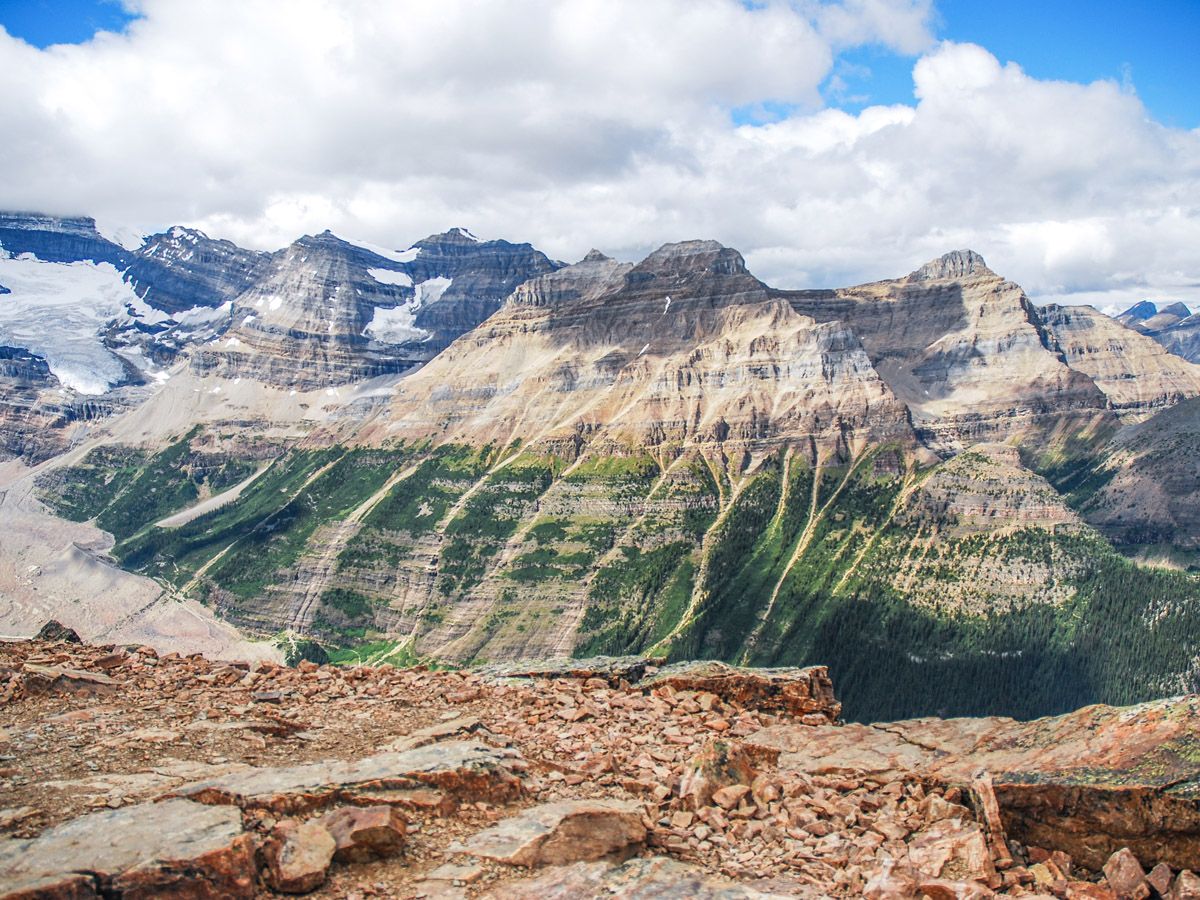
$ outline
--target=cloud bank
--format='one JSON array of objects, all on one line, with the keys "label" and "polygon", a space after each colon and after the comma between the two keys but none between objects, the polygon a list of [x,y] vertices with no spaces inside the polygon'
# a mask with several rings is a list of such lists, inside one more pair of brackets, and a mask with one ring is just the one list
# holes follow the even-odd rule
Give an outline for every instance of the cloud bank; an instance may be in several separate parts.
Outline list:
[{"label": "cloud bank", "polygon": [[[0,207],[89,214],[152,231],[181,222],[252,247],[275,248],[324,227],[389,246],[403,246],[431,231],[462,224],[480,235],[530,241],[554,256],[573,261],[593,246],[629,258],[670,240],[709,236],[743,250],[754,273],[779,286],[825,286],[893,276],[951,248],[970,246],[1041,298],[1109,305],[1149,295],[1200,299],[1200,132],[1167,128],[1153,121],[1134,93],[1112,81],[1082,84],[1036,80],[978,46],[935,42],[931,0],[737,3],[732,0],[421,0],[384,4],[364,0],[137,1],[130,6],[142,16],[125,33],[39,50],[0,31]],[[851,113],[822,106],[820,89],[843,49],[877,43],[914,58],[912,103]],[[732,112],[750,107],[788,111],[770,124],[737,126]]]}]

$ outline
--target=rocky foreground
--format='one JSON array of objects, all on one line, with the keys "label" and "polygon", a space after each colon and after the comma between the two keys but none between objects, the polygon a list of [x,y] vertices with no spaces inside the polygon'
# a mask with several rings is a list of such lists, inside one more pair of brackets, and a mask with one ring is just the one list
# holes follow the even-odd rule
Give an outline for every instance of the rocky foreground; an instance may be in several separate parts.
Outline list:
[{"label": "rocky foreground", "polygon": [[0,894],[0,898],[248,897],[307,893],[314,897],[675,898],[841,897],[898,898],[1200,898],[1200,780],[1200,701],[1192,696],[1123,709],[1100,707],[1024,724],[1005,719],[918,720],[869,726],[838,724],[840,710],[826,669],[740,670],[712,662],[659,667],[645,659],[596,660],[465,672],[219,663],[150,650],[42,640],[0,645]]}]

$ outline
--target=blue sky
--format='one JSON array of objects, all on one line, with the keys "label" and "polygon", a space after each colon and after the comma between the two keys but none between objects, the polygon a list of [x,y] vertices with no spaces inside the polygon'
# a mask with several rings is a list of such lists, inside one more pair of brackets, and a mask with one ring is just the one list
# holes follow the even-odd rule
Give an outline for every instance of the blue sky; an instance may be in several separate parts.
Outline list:
[{"label": "blue sky", "polygon": [[133,18],[117,0],[0,0],[0,21],[9,33],[39,47],[43,47],[58,43],[79,43],[87,40],[100,30],[121,31]]},{"label": "blue sky", "polygon": [[[1036,78],[1089,82],[1104,78],[1132,84],[1152,115],[1164,124],[1188,128],[1200,127],[1200,102],[1196,102],[1200,78],[1200,0],[935,0],[937,38],[982,44],[1002,61],[1015,61]],[[38,47],[86,41],[99,30],[120,31],[133,19],[118,0],[0,0],[0,23],[11,33]],[[880,47],[862,47],[843,52],[822,92],[828,104],[855,112],[870,104],[912,103],[912,59]],[[738,122],[763,118],[763,110],[736,112]],[[787,109],[768,109],[765,117],[776,118]]]}]

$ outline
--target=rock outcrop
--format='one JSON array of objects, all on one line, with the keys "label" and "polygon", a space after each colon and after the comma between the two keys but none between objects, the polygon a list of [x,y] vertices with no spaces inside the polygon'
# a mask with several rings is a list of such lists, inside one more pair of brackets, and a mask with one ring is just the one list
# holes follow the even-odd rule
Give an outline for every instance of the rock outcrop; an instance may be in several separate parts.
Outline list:
[{"label": "rock outcrop", "polygon": [[9,840],[0,845],[0,895],[7,900],[42,898],[147,898],[174,894],[199,898],[251,898],[256,894],[253,840],[243,830],[240,813],[235,809],[205,807],[182,799],[160,803],[151,803],[93,813],[52,828],[32,840]]},{"label": "rock outcrop", "polygon": [[970,789],[978,771],[990,772],[1004,827],[1010,837],[1031,845],[1064,851],[1085,867],[1098,871],[1113,853],[1127,846],[1138,858],[1186,868],[1200,851],[1200,822],[1198,818],[1200,730],[1200,702],[1193,696],[1122,708],[1092,706],[1064,716],[1020,722],[1008,719],[921,719],[903,722],[809,728],[774,726],[748,738],[750,743],[779,751],[780,768],[833,777],[855,773],[886,780],[912,773],[948,785]]},{"label": "rock outcrop", "polygon": [[[983,898],[997,896],[1114,897],[1192,891],[1200,817],[1195,802],[1198,703],[1191,697],[1128,709],[1091,708],[1049,720],[924,720],[867,726],[808,725],[784,710],[769,711],[680,685],[617,687],[592,674],[505,681],[468,672],[208,663],[203,657],[37,641],[0,645],[0,739],[8,765],[0,783],[0,830],[17,833],[0,844],[0,898],[252,897],[269,890],[331,898],[361,892],[390,896],[525,898],[760,898],[795,897]],[[122,690],[101,696],[59,686],[30,692],[31,676],[52,664],[81,677],[118,679]],[[381,755],[376,748],[390,741],[420,748]],[[459,739],[466,722],[473,722],[473,741]]]}]

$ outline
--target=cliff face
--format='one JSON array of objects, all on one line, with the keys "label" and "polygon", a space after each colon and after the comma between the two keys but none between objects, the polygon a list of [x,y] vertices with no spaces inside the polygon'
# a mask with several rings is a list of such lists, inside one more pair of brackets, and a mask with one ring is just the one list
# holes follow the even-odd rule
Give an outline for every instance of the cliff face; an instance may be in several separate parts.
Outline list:
[{"label": "cliff face", "polygon": [[34,213],[0,212],[0,244],[7,253],[14,256],[28,253],[46,262],[66,263],[89,260],[95,263],[109,263],[120,270],[130,261],[130,251],[105,237],[97,230],[95,220],[88,217],[65,218]]},{"label": "cliff face", "polygon": [[939,452],[955,452],[980,441],[1031,440],[1070,417],[1082,421],[1105,413],[1106,396],[1085,373],[1072,369],[1062,354],[1051,347],[1037,311],[1018,285],[1008,282],[987,268],[979,254],[958,250],[932,262],[903,278],[834,291],[775,292],[796,310],[821,322],[840,320],[856,332],[877,371],[910,411],[917,434]]},{"label": "cliff face", "polygon": [[637,448],[722,443],[732,452],[751,452],[781,439],[813,440],[828,453],[865,440],[912,440],[904,409],[875,371],[854,332],[838,321],[818,324],[775,298],[747,271],[739,254],[710,241],[667,245],[633,268],[598,256],[523,285],[504,309],[399,386],[389,414],[367,425],[362,435],[372,440],[437,434],[440,440],[508,443],[519,436],[525,444],[568,447],[585,442]]},{"label": "cliff face", "polygon": [[231,378],[242,377],[301,390],[341,385],[385,374],[399,373],[426,361],[457,336],[478,324],[498,307],[502,298],[528,277],[554,268],[548,259],[527,246],[495,242],[481,243],[457,231],[426,239],[403,253],[369,249],[343,240],[329,233],[303,238],[263,263],[261,275],[233,303],[230,325],[219,340],[196,350],[191,364],[197,372]]}]

